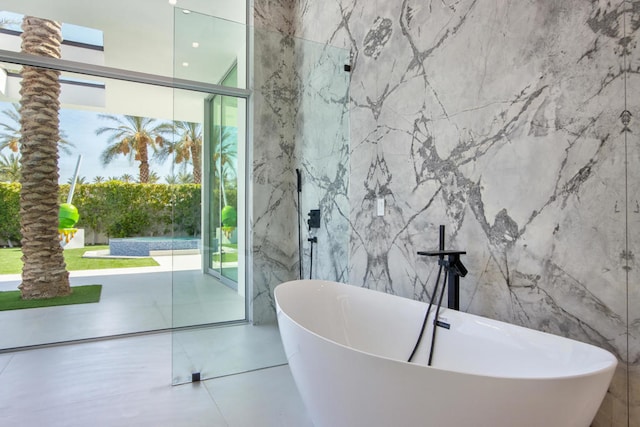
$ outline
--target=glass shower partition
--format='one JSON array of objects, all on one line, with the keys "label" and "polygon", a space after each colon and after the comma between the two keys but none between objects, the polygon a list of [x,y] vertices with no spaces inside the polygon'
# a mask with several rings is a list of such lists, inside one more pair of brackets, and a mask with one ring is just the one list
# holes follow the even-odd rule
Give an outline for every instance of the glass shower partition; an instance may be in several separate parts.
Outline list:
[{"label": "glass shower partition", "polygon": [[[200,222],[193,229],[200,243],[196,257],[174,250],[172,315],[173,339],[172,383],[176,384],[234,374],[287,363],[278,333],[273,303],[263,303],[257,296],[265,285],[272,289],[277,283],[263,283],[255,278],[254,266],[262,251],[248,249],[247,242],[259,232],[249,227],[247,206],[253,206],[251,214],[255,216],[262,207],[247,195],[256,192],[256,183],[250,182],[260,164],[264,164],[266,150],[282,158],[282,148],[288,148],[286,169],[303,167],[309,171],[303,204],[324,205],[327,215],[324,230],[333,229],[340,231],[338,238],[325,238],[317,260],[318,274],[328,279],[337,279],[333,271],[346,271],[346,255],[348,251],[348,232],[345,228],[347,178],[337,171],[348,170],[348,78],[343,69],[348,60],[347,51],[271,33],[256,32],[251,38],[245,25],[176,8],[174,17],[175,31],[174,78],[194,80],[209,85],[204,91],[174,90],[175,142],[182,140],[180,129],[187,128],[182,121],[201,125],[201,184],[175,184],[176,198],[189,196],[195,201],[191,205]],[[256,39],[253,88],[255,97],[267,102],[253,102],[253,112],[247,92],[247,41]],[[177,244],[184,234],[185,213],[174,210],[174,240]],[[291,126],[279,127],[268,118],[276,109],[289,115]],[[275,237],[274,246],[296,246],[297,236],[281,234]],[[342,181],[335,192],[327,192],[321,181],[323,175],[335,180],[336,173]],[[194,165],[179,163],[176,149],[176,176],[189,171]],[[271,274],[282,281],[296,278],[295,267],[282,274]],[[277,186],[283,184],[289,176],[283,171],[271,177]],[[296,221],[293,213],[291,218],[283,216],[281,227],[290,227],[288,220]],[[328,69],[335,69],[338,64],[341,72],[334,76],[324,75]],[[338,252],[323,245],[331,241],[342,247]],[[259,134],[259,143],[252,143],[249,138],[250,133]],[[286,262],[295,266],[297,259],[294,251]],[[257,313],[271,312],[271,318],[264,320]],[[276,56],[284,48],[286,61]],[[285,73],[277,69],[283,62],[287,68]],[[247,158],[252,158],[252,168],[245,165]],[[317,180],[311,177],[312,170],[318,173]],[[297,96],[282,96],[296,92]]]},{"label": "glass shower partition", "polygon": [[[174,90],[174,137],[172,142],[174,161],[174,236],[172,298],[173,384],[185,383],[199,377],[203,379],[228,374],[234,371],[236,362],[246,350],[241,342],[232,343],[239,329],[247,326],[244,268],[244,179],[236,178],[244,176],[247,112],[246,69],[246,28],[243,24],[182,9],[174,8],[174,78],[193,82],[194,91]],[[197,238],[197,251],[183,251],[180,245],[184,237]]]}]

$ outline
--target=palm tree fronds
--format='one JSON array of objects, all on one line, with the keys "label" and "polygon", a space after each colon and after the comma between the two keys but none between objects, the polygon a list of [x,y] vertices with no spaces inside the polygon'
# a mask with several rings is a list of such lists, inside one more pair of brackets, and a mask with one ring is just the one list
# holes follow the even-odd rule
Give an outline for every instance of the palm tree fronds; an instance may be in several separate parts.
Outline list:
[{"label": "palm tree fronds", "polygon": [[[20,119],[21,121],[20,106],[18,103],[12,103],[10,107],[3,110],[0,113],[5,116],[0,124],[0,150],[4,148],[9,148],[13,153],[18,153],[21,135],[21,130]],[[58,147],[59,151],[68,154],[72,154],[71,148],[76,147],[68,139],[66,133],[60,129],[59,134]]]},{"label": "palm tree fronds", "polygon": [[105,165],[109,163],[119,154],[127,156],[140,162],[139,169],[140,182],[147,183],[151,177],[148,162],[148,150],[150,146],[154,153],[158,152],[164,143],[164,136],[171,128],[162,123],[157,123],[155,119],[145,117],[124,115],[124,116],[107,115],[101,114],[99,117],[110,122],[115,125],[102,127],[96,130],[96,135],[108,134],[107,141],[109,145],[102,153],[101,159]]},{"label": "palm tree fronds", "polygon": [[8,156],[4,155],[0,155],[0,181],[19,182],[21,177],[21,171],[20,156],[12,153]]}]

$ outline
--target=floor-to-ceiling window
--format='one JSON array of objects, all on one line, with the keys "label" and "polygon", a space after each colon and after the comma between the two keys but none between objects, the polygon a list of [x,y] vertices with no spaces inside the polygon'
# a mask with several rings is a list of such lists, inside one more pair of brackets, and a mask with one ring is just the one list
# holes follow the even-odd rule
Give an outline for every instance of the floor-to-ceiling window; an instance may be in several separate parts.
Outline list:
[{"label": "floor-to-ceiling window", "polygon": [[[237,97],[217,95],[209,99],[205,114],[210,122],[205,136],[207,157],[211,160],[207,172],[207,186],[204,192],[210,196],[207,201],[208,213],[206,217],[209,222],[207,228],[210,239],[209,251],[204,260],[207,266],[207,270],[233,288],[244,293],[244,289],[238,287],[238,283],[243,283],[243,259],[242,255],[244,239],[238,239],[244,233],[238,227],[238,217],[244,218],[244,192],[243,177],[246,140],[246,116],[247,106],[245,100]],[[225,86],[237,86],[238,70],[236,63],[221,82]]]},{"label": "floor-to-ceiling window", "polygon": [[[68,262],[72,285],[99,284],[103,288],[98,302],[36,309],[0,311],[0,320],[6,325],[16,325],[0,336],[0,347],[4,349],[41,344],[245,320],[247,316],[243,267],[244,231],[244,164],[247,118],[245,5],[214,2],[181,1],[179,5],[146,1],[90,4],[73,0],[54,3],[7,1],[0,25],[2,125],[19,129],[20,77],[21,66],[28,64],[61,71],[60,123],[63,139],[59,160],[61,193],[69,191],[76,164],[80,164],[73,199],[80,213],[73,239],[81,266]],[[24,15],[34,15],[64,23],[61,60],[34,58],[20,52],[20,24]],[[218,226],[203,228],[204,199],[220,200]],[[19,265],[16,270],[0,270],[1,291],[15,289],[21,282]],[[12,234],[2,237],[19,260],[20,237],[14,226]],[[1,157],[19,168],[19,153],[7,145]],[[223,99],[216,118],[206,113],[209,105]],[[144,145],[130,143],[139,134],[149,135]],[[0,267],[15,268],[2,256]],[[218,278],[209,274],[217,261]],[[216,19],[197,11],[222,15]],[[214,134],[218,136],[218,147],[212,147]],[[3,172],[2,181],[14,180]],[[217,238],[217,251],[210,244]]]}]

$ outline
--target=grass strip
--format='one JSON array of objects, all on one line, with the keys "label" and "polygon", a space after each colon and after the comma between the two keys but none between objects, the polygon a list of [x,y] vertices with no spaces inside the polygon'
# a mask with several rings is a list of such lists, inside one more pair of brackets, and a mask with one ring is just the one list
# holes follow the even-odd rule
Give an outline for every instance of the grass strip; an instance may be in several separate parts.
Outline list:
[{"label": "grass strip", "polygon": [[[238,260],[238,253],[236,252],[223,252],[222,255],[222,262],[237,262]],[[216,253],[212,255],[212,258],[214,262],[220,262],[220,253]]]},{"label": "grass strip", "polygon": [[20,290],[0,292],[0,311],[47,307],[54,306],[77,304],[94,303],[99,302],[101,293],[102,285],[92,285],[76,286],[72,287],[72,294],[68,296],[34,300],[22,300]]},{"label": "grass strip", "polygon": [[[152,257],[124,259],[112,258],[84,258],[82,257],[86,251],[91,251],[108,249],[107,245],[100,246],[89,246],[84,248],[68,249],[64,250],[64,256],[68,271],[87,270],[140,267],[155,266],[159,265]],[[21,274],[23,262],[21,260],[22,253],[20,248],[4,248],[0,250],[0,274]]]}]

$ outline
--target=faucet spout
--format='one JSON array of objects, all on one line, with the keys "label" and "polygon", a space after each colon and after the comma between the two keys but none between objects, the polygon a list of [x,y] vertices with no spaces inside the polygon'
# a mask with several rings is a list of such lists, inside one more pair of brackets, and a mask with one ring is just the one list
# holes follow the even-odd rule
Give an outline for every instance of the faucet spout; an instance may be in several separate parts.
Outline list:
[{"label": "faucet spout", "polygon": [[443,266],[448,276],[448,308],[459,310],[460,306],[459,301],[459,289],[460,277],[465,277],[468,271],[460,259],[460,256],[466,254],[466,251],[454,250],[444,250],[444,226],[440,225],[439,250],[435,251],[421,251],[417,252],[418,255],[427,256],[435,256],[439,257],[439,265]]}]

